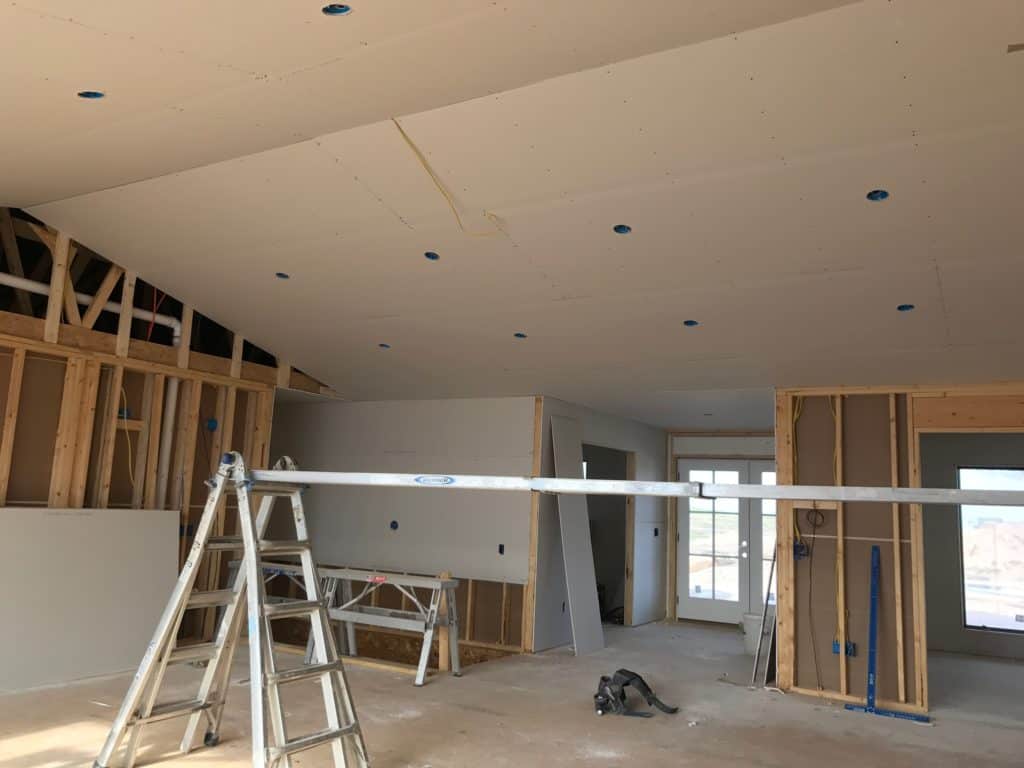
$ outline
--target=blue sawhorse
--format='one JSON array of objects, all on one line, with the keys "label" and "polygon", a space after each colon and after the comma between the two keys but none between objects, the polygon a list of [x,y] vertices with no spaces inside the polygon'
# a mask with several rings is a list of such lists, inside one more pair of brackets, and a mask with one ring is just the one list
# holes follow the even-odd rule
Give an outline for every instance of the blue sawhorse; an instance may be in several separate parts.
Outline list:
[{"label": "blue sawhorse", "polygon": [[892,718],[908,720],[921,723],[930,723],[928,716],[905,712],[876,708],[876,679],[878,650],[877,646],[880,568],[880,546],[874,545],[871,552],[870,608],[869,623],[868,666],[866,705],[845,704],[846,709]]}]

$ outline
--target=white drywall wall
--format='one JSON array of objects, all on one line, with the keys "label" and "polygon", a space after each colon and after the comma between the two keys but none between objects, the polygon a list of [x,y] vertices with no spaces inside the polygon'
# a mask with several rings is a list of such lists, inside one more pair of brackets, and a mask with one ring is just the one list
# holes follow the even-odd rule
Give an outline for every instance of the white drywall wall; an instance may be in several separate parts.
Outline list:
[{"label": "white drywall wall", "polygon": [[[666,455],[666,435],[660,429],[545,396],[542,420],[542,476],[554,476],[550,423],[551,415],[561,415],[580,420],[583,427],[583,443],[636,453],[636,480],[665,480]],[[541,495],[538,535],[537,582],[537,601],[535,617],[535,650],[571,643],[571,630],[566,604],[565,580],[555,496]],[[666,550],[664,542],[666,514],[665,499],[637,496],[635,504],[633,597],[633,624],[641,624],[664,617]]]},{"label": "white drywall wall", "polygon": [[[318,470],[510,475],[531,475],[533,458],[534,397],[416,401],[360,402],[281,402],[275,410],[271,456],[291,455],[302,469]],[[316,559],[321,563],[428,573],[447,570],[460,577],[526,583],[528,574],[530,495],[526,493],[376,488],[313,488],[304,495]]]},{"label": "white drywall wall", "polygon": [[179,514],[174,510],[158,510],[0,508],[0,584],[0,615],[4,616],[0,640],[0,691],[14,691],[133,669],[140,661],[177,576]]}]

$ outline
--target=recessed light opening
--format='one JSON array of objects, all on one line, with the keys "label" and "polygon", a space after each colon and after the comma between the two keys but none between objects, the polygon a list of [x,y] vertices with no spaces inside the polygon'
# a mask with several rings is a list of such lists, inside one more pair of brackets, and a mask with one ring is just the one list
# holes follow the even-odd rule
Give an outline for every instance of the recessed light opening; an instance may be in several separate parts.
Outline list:
[{"label": "recessed light opening", "polygon": [[380,343],[379,342],[378,347],[382,349],[390,349],[391,345],[388,343]]},{"label": "recessed light opening", "polygon": [[618,234],[623,235],[631,233],[632,229],[631,226],[624,224],[618,224],[613,227],[613,231]]},{"label": "recessed light opening", "polygon": [[440,257],[438,253],[432,251],[428,251],[423,254],[425,258],[432,261],[436,261],[440,259]]},{"label": "recessed light opening", "polygon": [[105,92],[94,90],[84,90],[77,92],[77,97],[88,100],[97,100],[105,97]]},{"label": "recessed light opening", "polygon": [[288,273],[282,272],[281,273],[280,271],[275,273],[275,277],[279,279],[284,280],[290,279],[290,275]]},{"label": "recessed light opening", "polygon": [[883,189],[875,189],[868,192],[866,196],[867,200],[876,202],[886,200],[890,195],[888,191]]},{"label": "recessed light opening", "polygon": [[700,321],[692,319],[688,319],[683,321],[683,325],[687,327],[695,327],[700,325]]},{"label": "recessed light opening", "polygon": [[915,305],[907,303],[905,304],[901,304],[897,306],[897,311],[902,312],[907,312],[911,311],[915,309]]},{"label": "recessed light opening", "polygon": [[523,339],[527,338],[527,334],[524,332],[514,332],[514,337],[519,339]]},{"label": "recessed light opening", "polygon": [[327,4],[322,9],[322,13],[331,16],[342,16],[351,13],[352,9],[350,5],[346,4]]}]

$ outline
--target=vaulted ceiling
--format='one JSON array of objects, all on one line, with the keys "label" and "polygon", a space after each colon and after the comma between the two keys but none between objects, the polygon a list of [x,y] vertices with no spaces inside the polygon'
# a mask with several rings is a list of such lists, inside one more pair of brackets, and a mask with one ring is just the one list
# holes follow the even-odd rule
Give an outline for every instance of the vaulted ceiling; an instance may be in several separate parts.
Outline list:
[{"label": "vaulted ceiling", "polygon": [[[1024,178],[1024,55],[1007,49],[1024,39],[1024,5],[1014,2],[682,2],[355,2],[351,15],[329,19],[316,3],[162,4],[30,0],[0,8],[0,26],[19,30],[14,47],[0,50],[0,88],[13,120],[0,125],[0,201],[18,205],[148,279],[357,399],[546,393],[660,423],[699,425],[708,411],[730,427],[729,402],[764,405],[770,386],[986,380],[1024,376],[1020,191]],[[80,89],[104,90],[107,98],[90,102],[74,97]],[[879,187],[891,193],[884,202],[865,199]],[[714,393],[743,389],[731,402]]]}]

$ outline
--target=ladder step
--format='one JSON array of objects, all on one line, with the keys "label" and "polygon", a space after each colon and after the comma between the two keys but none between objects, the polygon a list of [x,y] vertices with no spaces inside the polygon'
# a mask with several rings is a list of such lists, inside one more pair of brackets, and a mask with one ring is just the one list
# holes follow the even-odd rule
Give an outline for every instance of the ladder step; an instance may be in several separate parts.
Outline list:
[{"label": "ladder step", "polygon": [[273,555],[277,556],[290,555],[300,555],[310,550],[310,543],[305,540],[260,540],[259,545],[260,553],[264,555]]},{"label": "ladder step", "polygon": [[244,543],[241,537],[229,536],[213,536],[208,539],[206,550],[210,551],[241,550],[244,548]]},{"label": "ladder step", "polygon": [[250,488],[250,493],[277,496],[289,496],[297,492],[301,492],[305,490],[306,486],[300,484],[278,483],[255,483]]},{"label": "ladder step", "polygon": [[171,702],[154,706],[149,716],[143,717],[136,716],[133,720],[132,724],[147,724],[190,714],[204,710],[210,707],[213,703],[206,703],[197,699]]},{"label": "ladder step", "polygon": [[273,762],[282,757],[310,749],[330,742],[338,738],[350,735],[357,731],[357,726],[353,724],[338,728],[324,730],[287,742],[282,746],[268,748],[269,756]]},{"label": "ladder step", "polygon": [[199,643],[181,647],[175,648],[171,653],[168,660],[169,664],[193,662],[194,661],[208,661],[213,659],[217,651],[217,644],[213,642],[208,643]]},{"label": "ladder step", "polygon": [[292,669],[280,671],[267,675],[269,681],[278,684],[295,682],[318,677],[328,673],[342,669],[342,660],[321,664],[309,665],[298,667]]},{"label": "ladder step", "polygon": [[233,590],[229,589],[205,591],[194,591],[189,596],[187,606],[188,608],[207,607],[225,605],[231,602],[234,598],[235,594]]},{"label": "ladder step", "polygon": [[282,602],[265,604],[263,608],[264,616],[272,619],[293,617],[307,615],[317,611],[323,608],[323,601],[284,601]]}]

